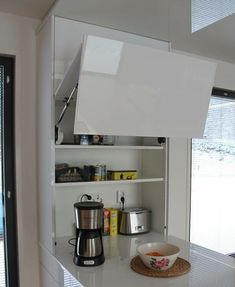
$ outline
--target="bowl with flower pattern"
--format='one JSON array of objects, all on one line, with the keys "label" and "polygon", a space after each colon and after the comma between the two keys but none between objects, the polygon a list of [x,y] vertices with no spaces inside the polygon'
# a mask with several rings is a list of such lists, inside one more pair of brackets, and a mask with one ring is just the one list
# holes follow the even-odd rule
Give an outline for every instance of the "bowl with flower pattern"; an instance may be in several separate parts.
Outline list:
[{"label": "bowl with flower pattern", "polygon": [[173,266],[180,252],[180,249],[176,246],[168,243],[162,242],[154,242],[152,243],[148,243],[142,244],[137,247],[137,252],[145,266],[153,270],[159,271],[163,271],[168,269]]}]

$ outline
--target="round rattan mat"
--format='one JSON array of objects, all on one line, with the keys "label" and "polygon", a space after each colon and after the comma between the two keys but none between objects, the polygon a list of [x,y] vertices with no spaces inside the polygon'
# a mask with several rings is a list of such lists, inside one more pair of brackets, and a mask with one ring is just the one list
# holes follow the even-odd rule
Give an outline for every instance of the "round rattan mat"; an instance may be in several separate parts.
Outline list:
[{"label": "round rattan mat", "polygon": [[170,277],[174,277],[179,276],[185,274],[190,271],[191,267],[191,264],[187,261],[183,259],[178,257],[173,266],[167,270],[163,271],[157,271],[147,268],[143,263],[140,257],[138,256],[137,256],[133,258],[130,263],[131,268],[136,272],[143,275],[153,277],[163,277],[165,278]]}]

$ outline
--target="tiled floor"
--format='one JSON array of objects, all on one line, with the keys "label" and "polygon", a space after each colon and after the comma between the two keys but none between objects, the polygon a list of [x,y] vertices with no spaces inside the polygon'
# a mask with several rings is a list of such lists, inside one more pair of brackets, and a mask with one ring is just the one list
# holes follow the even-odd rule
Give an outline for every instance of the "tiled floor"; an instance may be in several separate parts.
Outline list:
[{"label": "tiled floor", "polygon": [[4,260],[5,262],[4,255],[4,243],[2,238],[0,238],[0,287],[4,287],[6,286],[5,281],[5,264]]}]

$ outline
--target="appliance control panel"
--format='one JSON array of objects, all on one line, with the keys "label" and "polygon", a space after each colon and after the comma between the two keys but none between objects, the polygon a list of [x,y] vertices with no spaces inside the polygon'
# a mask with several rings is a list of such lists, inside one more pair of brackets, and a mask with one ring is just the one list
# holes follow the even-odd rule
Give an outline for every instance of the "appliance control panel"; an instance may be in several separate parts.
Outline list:
[{"label": "appliance control panel", "polygon": [[135,229],[137,231],[141,231],[145,229],[145,226],[143,225],[139,226],[136,226]]},{"label": "appliance control panel", "polygon": [[93,260],[85,260],[83,261],[84,265],[94,265],[95,263],[95,261]]}]

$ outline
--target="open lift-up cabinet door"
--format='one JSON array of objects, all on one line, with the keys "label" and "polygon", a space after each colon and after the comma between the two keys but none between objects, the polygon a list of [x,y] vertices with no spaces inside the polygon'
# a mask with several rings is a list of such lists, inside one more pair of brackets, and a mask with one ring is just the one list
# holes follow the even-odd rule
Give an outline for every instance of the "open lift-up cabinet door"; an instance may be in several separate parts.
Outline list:
[{"label": "open lift-up cabinet door", "polygon": [[76,109],[74,134],[99,134],[112,135],[178,137],[202,137],[206,120],[210,96],[213,85],[216,67],[214,63],[174,53],[104,38],[92,36],[86,36],[83,44]]}]

